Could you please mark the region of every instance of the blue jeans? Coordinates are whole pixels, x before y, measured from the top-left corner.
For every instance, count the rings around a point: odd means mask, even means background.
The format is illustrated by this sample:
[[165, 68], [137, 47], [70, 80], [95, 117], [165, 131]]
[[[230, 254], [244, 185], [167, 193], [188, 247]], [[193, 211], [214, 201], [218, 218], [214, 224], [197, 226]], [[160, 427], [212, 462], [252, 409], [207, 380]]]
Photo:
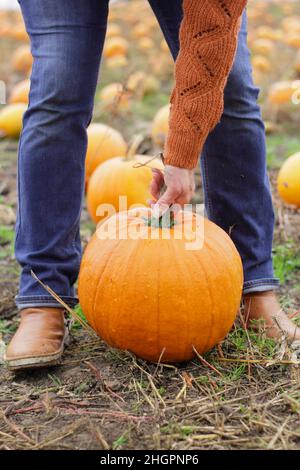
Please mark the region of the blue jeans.
[[[22, 268], [19, 293], [15, 301], [20, 309], [32, 306], [58, 306], [57, 302], [31, 276], [32, 269], [44, 284], [48, 285], [71, 307], [77, 303], [73, 287], [78, 275], [81, 257], [79, 227], [84, 188], [84, 164], [87, 142], [86, 129], [91, 120], [100, 60], [107, 26], [108, 0], [19, 0], [30, 38], [34, 61], [31, 80], [29, 107], [24, 117], [24, 125], [19, 148], [18, 179], [19, 199], [15, 247], [16, 257]], [[231, 235], [242, 257], [245, 277], [244, 292], [271, 290], [279, 284], [274, 277], [271, 258], [274, 218], [269, 183], [266, 168], [264, 127], [257, 102], [258, 90], [253, 84], [246, 40], [246, 18], [245, 14], [239, 38], [238, 52], [225, 91], [225, 109], [221, 121], [208, 138], [201, 160], [207, 212], [209, 217]], [[175, 60], [179, 47], [178, 33], [182, 16], [182, 0], [149, 0]]]

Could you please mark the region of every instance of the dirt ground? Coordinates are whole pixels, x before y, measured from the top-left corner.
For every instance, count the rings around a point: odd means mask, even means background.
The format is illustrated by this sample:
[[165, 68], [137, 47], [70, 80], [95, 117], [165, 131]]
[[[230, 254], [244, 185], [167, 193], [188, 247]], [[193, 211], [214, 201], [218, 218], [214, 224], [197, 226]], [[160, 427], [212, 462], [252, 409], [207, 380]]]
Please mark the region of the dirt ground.
[[[277, 344], [265, 337], [263, 331], [256, 333], [245, 330], [239, 316], [233, 329], [224, 342], [205, 356], [205, 360], [196, 360], [180, 365], [153, 365], [138, 359], [129, 353], [111, 349], [95, 336], [91, 336], [75, 322], [71, 329], [71, 341], [59, 366], [41, 370], [11, 373], [0, 362], [0, 449], [186, 449], [300, 449], [300, 356], [283, 341]], [[276, 192], [276, 178], [280, 164], [288, 155], [300, 149], [300, 142], [297, 119], [278, 118], [278, 129], [268, 137], [268, 164], [272, 185], [276, 217], [276, 230], [274, 246], [274, 261], [276, 274], [281, 280], [280, 297], [283, 307], [297, 322], [300, 299], [300, 212], [281, 203]], [[18, 314], [14, 305], [14, 297], [17, 290], [19, 269], [13, 255], [14, 224], [16, 209], [16, 182], [17, 142], [3, 139], [0, 143], [0, 356], [18, 324]], [[172, 70], [168, 69], [161, 92], [136, 104], [129, 116], [114, 117], [114, 124], [124, 127], [124, 133], [131, 136], [137, 131], [149, 129], [149, 123], [156, 109], [167, 101]], [[94, 229], [85, 209], [82, 216], [82, 238], [85, 245]], [[103, 71], [103, 84], [116, 79], [116, 72]], [[0, 50], [8, 59], [12, 44], [4, 44], [1, 38]], [[144, 144], [145, 150], [152, 151], [147, 130]], [[200, 182], [198, 178], [197, 202], [202, 200]], [[10, 85], [19, 78], [13, 75], [8, 77]], [[101, 113], [96, 106], [95, 119], [100, 120]], [[1, 79], [9, 73], [3, 67]]]

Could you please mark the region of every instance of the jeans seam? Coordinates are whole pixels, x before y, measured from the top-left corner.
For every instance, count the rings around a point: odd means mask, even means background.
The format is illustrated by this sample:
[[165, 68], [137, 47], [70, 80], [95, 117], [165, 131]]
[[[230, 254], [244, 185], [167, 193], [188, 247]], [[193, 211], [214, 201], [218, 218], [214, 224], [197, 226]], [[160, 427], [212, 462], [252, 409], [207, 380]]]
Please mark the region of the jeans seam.
[[269, 279], [265, 278], [267, 279], [263, 279], [255, 281], [256, 280], [250, 281], [246, 281], [244, 282], [244, 286], [251, 286], [268, 285], [277, 285], [280, 283], [279, 279], [273, 278], [275, 279]]
[[[18, 296], [17, 294], [16, 298], [19, 302], [20, 301], [39, 300], [54, 301], [53, 297], [41, 296]], [[73, 300], [71, 299], [75, 299], [78, 297], [68, 296], [58, 296], [62, 299], [68, 299]]]

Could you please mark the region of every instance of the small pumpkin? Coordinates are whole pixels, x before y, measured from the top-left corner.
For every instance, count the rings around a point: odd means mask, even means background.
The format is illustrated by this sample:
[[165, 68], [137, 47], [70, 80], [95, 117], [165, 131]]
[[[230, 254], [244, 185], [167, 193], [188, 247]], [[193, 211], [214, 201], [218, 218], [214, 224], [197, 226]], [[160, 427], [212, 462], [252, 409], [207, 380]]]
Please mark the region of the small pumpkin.
[[275, 29], [272, 27], [266, 26], [262, 26], [258, 28], [257, 29], [256, 34], [258, 38], [263, 39], [267, 39], [272, 41], [276, 41], [281, 40], [283, 36], [283, 32], [279, 29]]
[[27, 32], [25, 28], [25, 26], [23, 22], [19, 22], [21, 23], [15, 25], [12, 29], [11, 32], [11, 36], [16, 40], [22, 42], [29, 42], [29, 37]]
[[138, 71], [131, 74], [128, 78], [126, 85], [126, 89], [138, 96], [142, 97], [148, 94], [156, 93], [159, 90], [160, 84], [159, 80], [151, 74], [147, 74], [141, 71]]
[[[188, 361], [196, 356], [196, 351], [202, 355], [225, 337], [234, 322], [240, 303], [243, 281], [243, 273], [241, 259], [230, 237], [215, 224], [192, 213], [179, 212], [175, 217], [173, 227], [169, 229], [169, 238], [162, 236], [163, 230], [160, 226], [151, 226], [151, 209], [139, 209], [116, 215], [102, 224], [87, 246], [82, 261], [79, 277], [79, 300], [87, 320], [100, 337], [113, 347], [131, 352], [145, 360], [170, 363]], [[185, 245], [196, 237], [196, 227], [203, 227], [201, 238], [202, 247], [194, 250], [187, 250]], [[176, 234], [184, 234], [180, 239]], [[137, 230], [131, 231], [134, 226]]]
[[106, 59], [106, 67], [112, 69], [119, 69], [128, 66], [128, 60], [126, 57], [126, 56], [121, 55], [117, 55]]
[[111, 158], [125, 154], [127, 150], [127, 145], [121, 133], [109, 126], [99, 123], [91, 123], [87, 130], [88, 142], [86, 158], [85, 164], [86, 182], [90, 179], [91, 175], [98, 166], [105, 161]]
[[132, 29], [131, 34], [134, 39], [148, 38], [151, 33], [151, 25], [148, 25], [143, 22], [138, 24]]
[[13, 70], [20, 73], [26, 74], [30, 71], [31, 67], [32, 69], [33, 59], [29, 45], [23, 45], [19, 47], [18, 47], [13, 54], [12, 59], [12, 66]]
[[300, 50], [296, 56], [296, 59], [294, 64], [294, 68], [297, 74], [300, 74]]
[[290, 33], [292, 31], [299, 31], [300, 33], [300, 19], [296, 16], [288, 16], [290, 17], [285, 17], [282, 21], [282, 25], [283, 29], [286, 33]]
[[295, 94], [300, 88], [300, 80], [297, 81], [287, 81], [277, 82], [272, 85], [269, 91], [268, 100], [269, 98], [270, 103], [277, 105], [292, 104], [292, 99]]
[[151, 133], [153, 141], [158, 145], [162, 147], [164, 146], [165, 141], [168, 131], [169, 127], [169, 123], [170, 105], [168, 104], [160, 109], [156, 114], [153, 120], [152, 125]]
[[298, 49], [300, 48], [300, 31], [298, 32], [290, 32], [285, 38], [285, 42], [287, 45], [295, 48]]
[[112, 83], [104, 87], [103, 87], [99, 94], [99, 99], [101, 103], [102, 108], [107, 111], [115, 112], [117, 110], [126, 111], [130, 106], [130, 96], [128, 92], [121, 83]]
[[12, 90], [9, 99], [9, 103], [23, 103], [28, 104], [29, 98], [30, 85], [30, 81], [29, 79], [25, 79], [15, 85], [15, 86]]
[[252, 44], [252, 47], [255, 53], [261, 55], [268, 56], [273, 52], [275, 48], [274, 41], [269, 39], [261, 38], [254, 40]]
[[300, 208], [300, 151], [287, 159], [283, 164], [279, 172], [278, 179], [278, 190], [281, 197], [286, 203], [294, 205]]
[[153, 40], [149, 37], [141, 37], [137, 44], [139, 49], [143, 51], [153, 50], [155, 48], [155, 44]]
[[119, 24], [114, 22], [109, 22], [107, 28], [106, 34], [106, 38], [109, 38], [118, 36], [120, 37], [122, 32]]
[[129, 48], [128, 41], [124, 38], [120, 36], [114, 36], [112, 37], [111, 37], [106, 40], [103, 53], [105, 58], [122, 55], [127, 55], [128, 49]]
[[[146, 205], [148, 200], [151, 199], [149, 188], [152, 177], [151, 167], [156, 167], [163, 170], [163, 165], [160, 160], [153, 161], [149, 164], [145, 165], [152, 158], [139, 155], [130, 158], [122, 157], [117, 157], [106, 161], [97, 167], [90, 178], [87, 191], [87, 208], [92, 219], [96, 222], [102, 221], [107, 214], [96, 214], [100, 205], [107, 204], [112, 205], [116, 211], [125, 209], [119, 206], [120, 196], [127, 196], [127, 208], [137, 205]], [[141, 163], [140, 167], [136, 163]]]
[[270, 71], [272, 67], [271, 63], [265, 56], [259, 55], [254, 55], [252, 59], [252, 64], [255, 69], [260, 71], [261, 72], [268, 72]]
[[27, 105], [23, 103], [16, 103], [14, 104], [10, 104], [1, 109], [0, 114], [0, 133], [10, 138], [18, 138], [22, 130], [23, 118], [24, 113], [27, 109]]

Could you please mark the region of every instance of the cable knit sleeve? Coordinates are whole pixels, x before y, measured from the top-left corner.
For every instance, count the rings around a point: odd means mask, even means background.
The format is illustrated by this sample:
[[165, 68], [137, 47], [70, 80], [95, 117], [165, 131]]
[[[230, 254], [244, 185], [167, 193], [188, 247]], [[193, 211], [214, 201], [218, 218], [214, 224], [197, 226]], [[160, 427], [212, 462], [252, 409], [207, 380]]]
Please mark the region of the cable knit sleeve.
[[190, 169], [195, 168], [207, 136], [219, 121], [223, 111], [223, 98], [225, 85], [234, 59], [237, 45], [237, 39], [241, 16], [248, 0], [183, 0], [183, 9], [184, 15], [180, 30], [180, 51], [175, 66], [175, 85], [171, 97], [171, 108], [169, 122], [169, 131], [164, 149], [165, 164]]

